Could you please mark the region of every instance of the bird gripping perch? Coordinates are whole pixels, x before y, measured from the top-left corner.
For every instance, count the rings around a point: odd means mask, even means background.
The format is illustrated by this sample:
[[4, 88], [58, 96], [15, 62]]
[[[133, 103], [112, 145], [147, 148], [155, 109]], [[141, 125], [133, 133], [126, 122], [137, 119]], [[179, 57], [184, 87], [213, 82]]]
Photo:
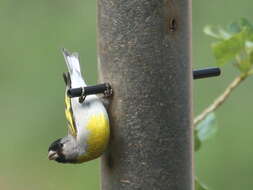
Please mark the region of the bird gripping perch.
[[102, 93], [103, 94], [107, 97], [111, 96], [113, 93], [112, 89], [109, 83], [105, 83], [96, 85], [92, 86], [89, 86], [77, 88], [71, 88], [67, 91], [67, 95], [71, 98], [78, 97], [83, 97], [85, 99], [86, 96], [94, 94], [98, 94]]

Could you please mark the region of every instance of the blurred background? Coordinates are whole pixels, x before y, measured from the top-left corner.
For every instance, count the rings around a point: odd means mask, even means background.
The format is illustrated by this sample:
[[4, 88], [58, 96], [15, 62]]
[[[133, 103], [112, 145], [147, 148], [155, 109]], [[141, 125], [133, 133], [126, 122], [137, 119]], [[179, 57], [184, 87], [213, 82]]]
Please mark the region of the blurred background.
[[[47, 161], [47, 147], [54, 140], [65, 135], [66, 131], [66, 122], [64, 116], [64, 106], [63, 99], [65, 87], [62, 78], [62, 72], [67, 70], [60, 49], [64, 47], [72, 51], [79, 51], [85, 77], [89, 84], [95, 84], [97, 79], [96, 68], [96, 1], [66, 0], [45, 0], [41, 1], [27, 0], [20, 1], [16, 0], [0, 0], [0, 84], [1, 88], [0, 99], [0, 114], [1, 122], [0, 145], [0, 190], [52, 190], [59, 189], [64, 190], [99, 189], [99, 160], [92, 161], [81, 165], [63, 165]], [[230, 189], [228, 190], [249, 189], [253, 186], [253, 156], [252, 145], [253, 121], [252, 112], [253, 78], [248, 80], [234, 92], [227, 103], [217, 112], [219, 127], [217, 135], [205, 144], [201, 151], [196, 154], [196, 174], [212, 189], [219, 190]], [[253, 22], [253, 0], [247, 0], [240, 1], [234, 0], [216, 0], [210, 1], [204, 0], [193, 0], [193, 67], [198, 68], [209, 66], [214, 66], [215, 62], [210, 49], [211, 39], [203, 34], [203, 27], [207, 24], [218, 24], [223, 26], [241, 17], [245, 17]], [[219, 78], [194, 81], [194, 110], [197, 114], [208, 105], [228, 84], [238, 73], [229, 65], [223, 68], [223, 75]]]

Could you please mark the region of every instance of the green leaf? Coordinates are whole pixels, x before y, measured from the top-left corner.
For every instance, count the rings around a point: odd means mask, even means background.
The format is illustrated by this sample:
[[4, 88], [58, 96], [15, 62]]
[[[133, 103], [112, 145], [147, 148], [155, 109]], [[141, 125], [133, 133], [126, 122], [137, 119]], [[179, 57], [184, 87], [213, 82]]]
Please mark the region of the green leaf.
[[222, 40], [223, 39], [229, 39], [227, 38], [231, 37], [231, 35], [220, 27], [216, 26], [211, 26], [209, 25], [204, 28], [204, 32], [205, 34], [215, 38], [218, 39]]
[[244, 73], [249, 72], [251, 70], [253, 63], [253, 42], [251, 41], [246, 41], [244, 47], [244, 48], [241, 52], [236, 55], [236, 59], [235, 64], [240, 71]]
[[234, 35], [228, 39], [217, 42], [212, 45], [213, 52], [219, 66], [221, 66], [231, 61], [235, 60], [235, 58], [240, 52], [244, 50], [246, 40], [249, 39], [253, 38], [253, 33], [248, 33], [250, 32], [246, 29], [239, 33]]
[[245, 44], [246, 51], [247, 53], [251, 53], [253, 50], [253, 41], [246, 41]]
[[230, 24], [224, 29], [218, 26], [206, 26], [203, 31], [208, 35], [215, 38], [218, 41], [212, 44], [212, 50], [216, 59], [218, 65], [223, 66], [224, 64], [231, 63], [237, 67], [240, 71], [244, 73], [248, 72], [251, 68], [253, 64], [253, 26], [247, 19], [243, 18], [239, 20]]
[[216, 118], [214, 113], [209, 113], [207, 117], [196, 126], [194, 130], [194, 141], [195, 145], [194, 147], [196, 152], [200, 149], [203, 142], [207, 140], [216, 133], [217, 129], [217, 125]]
[[249, 58], [249, 64], [252, 65], [253, 65], [253, 41], [246, 41], [245, 44], [245, 50]]
[[204, 33], [209, 36], [213, 37], [220, 40], [224, 40], [229, 38], [236, 34], [241, 32], [246, 29], [246, 30], [250, 30], [253, 31], [253, 26], [247, 19], [243, 18], [242, 18], [237, 21], [233, 22], [230, 24], [224, 29], [222, 27], [218, 26], [214, 26], [208, 25], [205, 27], [204, 28]]
[[238, 55], [236, 57], [236, 63], [235, 63], [237, 67], [238, 67], [240, 71], [244, 73], [248, 72], [251, 68], [250, 57], [246, 52], [247, 51], [243, 51]]
[[198, 134], [198, 132], [195, 128], [194, 133], [194, 149], [196, 153], [199, 149], [200, 149], [202, 145], [201, 140], [200, 141]]
[[208, 190], [208, 189], [204, 184], [200, 183], [200, 182], [195, 176], [195, 190]]
[[246, 18], [242, 18], [237, 21], [233, 22], [229, 25], [228, 24], [227, 31], [230, 32], [232, 34], [240, 33], [244, 28], [251, 30], [253, 30], [253, 26]]
[[214, 113], [213, 112], [209, 114], [208, 115], [208, 116], [196, 126], [197, 134], [201, 142], [208, 140], [211, 136], [215, 134], [217, 130], [217, 126], [216, 117]]
[[249, 20], [245, 18], [240, 18], [238, 22], [241, 27], [245, 27], [249, 29], [253, 30], [253, 26]]

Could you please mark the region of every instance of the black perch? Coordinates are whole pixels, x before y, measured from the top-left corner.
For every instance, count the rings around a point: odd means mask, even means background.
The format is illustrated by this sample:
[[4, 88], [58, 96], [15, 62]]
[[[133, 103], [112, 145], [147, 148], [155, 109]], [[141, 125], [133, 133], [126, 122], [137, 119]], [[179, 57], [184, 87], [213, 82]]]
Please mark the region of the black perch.
[[[91, 86], [82, 87], [78, 88], [73, 88], [69, 89], [67, 93], [70, 98], [78, 97], [82, 96], [86, 96], [94, 94], [101, 94], [101, 93], [107, 96], [110, 96], [112, 93], [112, 89], [109, 83], [102, 83], [104, 84], [100, 84]], [[203, 69], [195, 70], [193, 72], [193, 79], [198, 79], [212, 77], [218, 76], [222, 73], [221, 72], [220, 68], [207, 68]]]
[[89, 86], [77, 88], [70, 88], [67, 92], [68, 96], [71, 98], [77, 97], [90, 95], [94, 94], [98, 94], [102, 93], [106, 95], [106, 96], [110, 96], [112, 94], [112, 90], [110, 84], [108, 83], [104, 83], [102, 84], [95, 85], [93, 86]]
[[208, 68], [196, 70], [193, 71], [193, 79], [198, 79], [212, 77], [218, 76], [222, 73], [221, 72], [220, 68], [216, 67], [212, 68]]

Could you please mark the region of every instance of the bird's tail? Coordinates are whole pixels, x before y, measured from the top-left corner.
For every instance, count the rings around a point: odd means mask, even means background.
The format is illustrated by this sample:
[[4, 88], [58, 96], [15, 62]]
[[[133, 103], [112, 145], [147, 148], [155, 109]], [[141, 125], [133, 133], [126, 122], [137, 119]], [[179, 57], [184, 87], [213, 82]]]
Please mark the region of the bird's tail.
[[66, 50], [67, 49], [62, 49], [62, 50], [64, 57], [65, 61], [67, 65], [68, 70], [70, 78], [70, 82], [71, 88], [77, 88], [82, 86], [86, 86], [86, 85], [82, 76], [79, 62], [78, 53], [71, 53]]

